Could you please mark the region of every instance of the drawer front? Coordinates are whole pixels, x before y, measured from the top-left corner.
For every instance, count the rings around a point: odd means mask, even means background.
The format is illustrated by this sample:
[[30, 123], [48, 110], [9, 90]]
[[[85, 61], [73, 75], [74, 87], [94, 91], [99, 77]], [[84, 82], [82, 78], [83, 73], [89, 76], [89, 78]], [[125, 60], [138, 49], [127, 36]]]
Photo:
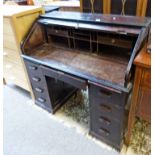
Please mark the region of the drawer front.
[[58, 27], [60, 28], [56, 27], [51, 27], [53, 28], [47, 28], [47, 33], [53, 35], [57, 35], [60, 36], [58, 35], [63, 36], [68, 36], [68, 30], [64, 28]]
[[16, 64], [11, 62], [12, 61], [7, 61], [3, 60], [3, 75], [7, 83], [8, 81], [8, 83], [11, 82], [29, 91], [30, 91], [30, 90], [26, 77], [24, 69], [20, 64]]
[[67, 74], [63, 72], [60, 72], [56, 70], [53, 70], [53, 69], [42, 66], [42, 68], [43, 74], [48, 75], [46, 76], [52, 77], [56, 79], [60, 80], [69, 84], [76, 87], [76, 88], [85, 89], [86, 89], [87, 84], [86, 81], [86, 80], [81, 79], [77, 77]]
[[3, 61], [6, 62], [13, 62], [11, 63], [16, 64], [22, 66], [23, 66], [20, 55], [18, 54], [20, 53], [16, 53], [16, 52], [6, 48], [4, 48], [3, 51]]
[[109, 104], [114, 104], [114, 106], [119, 107], [124, 107], [125, 105], [125, 101], [126, 95], [125, 93], [121, 93], [117, 92], [119, 93], [113, 91], [109, 88], [108, 90], [108, 88], [104, 88], [93, 84], [89, 83], [89, 97], [93, 99], [95, 99], [96, 97], [97, 101], [93, 101], [96, 105], [96, 103], [100, 103], [101, 104], [104, 100], [104, 103]]
[[149, 69], [145, 69], [147, 70], [144, 70], [143, 74], [142, 81], [141, 85], [147, 88], [151, 88], [151, 70]]
[[130, 48], [128, 49], [132, 48], [132, 42], [130, 41], [125, 40], [111, 37], [104, 37], [99, 35], [98, 38], [99, 43], [102, 43], [108, 45], [118, 46], [124, 48]]
[[4, 35], [3, 40], [3, 45], [6, 49], [7, 48], [18, 51], [19, 49], [17, 48], [19, 48], [16, 41], [15, 37], [12, 35]]
[[31, 83], [42, 85], [42, 80], [43, 82], [42, 78], [42, 75], [41, 70], [39, 66], [39, 65], [29, 61], [24, 61], [26, 65], [27, 71], [28, 72]]

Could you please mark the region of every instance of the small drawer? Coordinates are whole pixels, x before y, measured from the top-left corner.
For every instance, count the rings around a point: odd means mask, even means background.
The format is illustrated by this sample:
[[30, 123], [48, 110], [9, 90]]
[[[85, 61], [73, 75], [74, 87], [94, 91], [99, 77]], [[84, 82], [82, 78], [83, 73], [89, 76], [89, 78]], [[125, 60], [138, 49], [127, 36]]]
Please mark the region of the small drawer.
[[32, 87], [34, 94], [37, 100], [38, 96], [43, 96], [41, 97], [47, 98], [48, 94], [47, 96], [48, 92], [45, 87], [40, 86], [42, 85], [33, 84]]
[[66, 73], [51, 69], [52, 68], [46, 68], [48, 67], [40, 66], [42, 67], [42, 71], [44, 75], [60, 80], [69, 84], [76, 87], [76, 88], [85, 89], [86, 89], [87, 84], [86, 81], [87, 80], [81, 79], [72, 75], [66, 74]]
[[98, 35], [98, 37], [97, 38], [99, 43], [108, 45], [121, 47], [124, 48], [130, 48], [128, 49], [132, 48], [132, 41], [121, 39], [110, 37], [106, 37]]
[[39, 67], [39, 65], [29, 61], [27, 61], [25, 59], [24, 63], [25, 62], [27, 70], [30, 76], [31, 74], [31, 76], [34, 75], [41, 75]]
[[26, 65], [27, 70], [29, 77], [30, 80], [32, 85], [36, 83], [40, 83], [41, 85], [42, 81], [42, 75], [41, 70], [39, 66], [39, 65], [29, 61], [25, 60], [24, 61]]
[[151, 70], [147, 69], [148, 70], [144, 70], [143, 77], [142, 76], [142, 81], [141, 85], [148, 88], [151, 88]]
[[60, 36], [58, 35], [63, 36], [68, 36], [68, 30], [64, 28], [59, 27], [61, 28], [59, 28], [53, 27], [51, 28], [47, 28], [47, 33], [50, 35], [57, 35]]
[[124, 93], [118, 92], [118, 93], [114, 91], [109, 88], [108, 90], [108, 88], [104, 88], [100, 86], [98, 86], [94, 84], [89, 83], [89, 97], [91, 101], [92, 99], [93, 103], [94, 104], [98, 104], [96, 103], [101, 104], [103, 101], [106, 104], [113, 104], [118, 107], [124, 107], [125, 105], [126, 94]]

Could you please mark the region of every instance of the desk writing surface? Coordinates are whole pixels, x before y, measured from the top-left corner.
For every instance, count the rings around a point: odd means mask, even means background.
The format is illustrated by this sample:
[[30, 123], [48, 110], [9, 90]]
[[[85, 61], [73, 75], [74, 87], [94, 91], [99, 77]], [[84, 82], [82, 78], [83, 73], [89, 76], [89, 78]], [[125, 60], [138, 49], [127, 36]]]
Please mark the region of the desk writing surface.
[[31, 57], [40, 60], [49, 64], [56, 63], [56, 64], [61, 66], [62, 65], [66, 67], [67, 68], [73, 69], [77, 71], [82, 72], [82, 74], [87, 74], [96, 78], [97, 78], [114, 83], [118, 84], [123, 86], [125, 81], [125, 73], [127, 65], [128, 60], [127, 62], [125, 59], [118, 58], [118, 60], [114, 57], [109, 58], [108, 56], [101, 57], [101, 56], [87, 54], [87, 53], [75, 51], [74, 52], [69, 50], [55, 48], [47, 44], [45, 44], [39, 48], [35, 51], [32, 52]]

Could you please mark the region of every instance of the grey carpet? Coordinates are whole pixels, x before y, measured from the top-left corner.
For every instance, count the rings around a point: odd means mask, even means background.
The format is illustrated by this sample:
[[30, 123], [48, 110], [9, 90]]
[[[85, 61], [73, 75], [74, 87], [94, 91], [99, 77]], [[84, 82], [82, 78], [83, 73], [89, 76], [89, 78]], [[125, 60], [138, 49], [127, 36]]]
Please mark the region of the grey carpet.
[[68, 128], [61, 123], [51, 118], [47, 112], [38, 109], [33, 105], [29, 103], [30, 98], [29, 94], [21, 89], [16, 87], [4, 86], [4, 145], [4, 155], [116, 155], [120, 154], [117, 151], [105, 148], [98, 145], [93, 141], [85, 136], [81, 134], [76, 132], [75, 128]]

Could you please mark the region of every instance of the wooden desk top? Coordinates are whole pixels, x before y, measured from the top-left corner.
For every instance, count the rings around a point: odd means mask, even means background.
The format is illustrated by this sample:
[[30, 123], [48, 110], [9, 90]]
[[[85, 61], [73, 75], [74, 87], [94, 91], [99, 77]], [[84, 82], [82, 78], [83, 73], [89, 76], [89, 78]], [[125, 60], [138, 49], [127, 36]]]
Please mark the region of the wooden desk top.
[[73, 52], [67, 49], [68, 50], [64, 49], [55, 48], [50, 45], [46, 44], [45, 44], [39, 48], [33, 50], [32, 54], [30, 56], [45, 65], [53, 67], [60, 70], [60, 69], [66, 72], [66, 71], [72, 74], [74, 73], [79, 76], [86, 79], [96, 81], [96, 78], [99, 81], [105, 82], [106, 80], [106, 84], [110, 84], [117, 85], [117, 88], [118, 86], [120, 90], [124, 88], [125, 73], [128, 62], [128, 60], [117, 57], [116, 59], [116, 57], [100, 56], [92, 54], [92, 55], [86, 53], [82, 53], [78, 51]]
[[146, 48], [148, 47], [146, 46], [144, 46], [144, 47], [136, 57], [134, 61], [134, 63], [135, 65], [147, 68], [151, 68], [151, 53], [148, 53]]

